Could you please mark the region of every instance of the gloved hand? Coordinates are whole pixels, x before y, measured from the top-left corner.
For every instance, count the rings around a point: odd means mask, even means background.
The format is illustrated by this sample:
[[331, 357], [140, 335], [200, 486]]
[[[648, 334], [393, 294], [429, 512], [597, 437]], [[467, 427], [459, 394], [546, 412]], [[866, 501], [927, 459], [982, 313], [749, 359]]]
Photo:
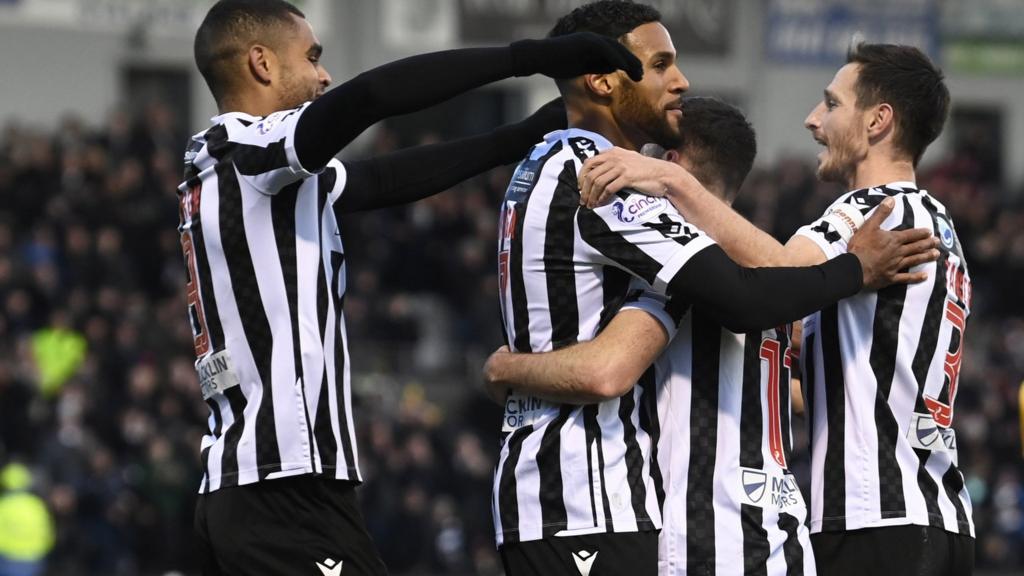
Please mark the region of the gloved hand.
[[622, 44], [616, 40], [590, 32], [578, 32], [568, 35], [542, 39], [531, 39], [516, 41], [510, 45], [515, 76], [524, 76], [538, 73], [554, 78], [569, 78], [587, 74], [609, 73], [619, 69], [624, 70], [633, 81], [641, 81], [643, 74], [642, 63]]
[[501, 132], [496, 139], [501, 149], [502, 163], [508, 163], [520, 161], [529, 148], [542, 140], [544, 136], [550, 132], [567, 128], [567, 112], [562, 98], [556, 98], [541, 107], [531, 115], [519, 122], [507, 125], [497, 129]]

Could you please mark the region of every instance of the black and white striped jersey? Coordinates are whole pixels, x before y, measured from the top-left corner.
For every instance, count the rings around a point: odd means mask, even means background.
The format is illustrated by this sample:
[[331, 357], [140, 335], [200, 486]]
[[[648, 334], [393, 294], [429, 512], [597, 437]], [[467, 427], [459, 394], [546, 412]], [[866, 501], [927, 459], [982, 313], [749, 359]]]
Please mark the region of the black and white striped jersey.
[[[812, 533], [909, 524], [931, 526], [966, 535], [974, 535], [970, 499], [957, 463], [957, 445], [953, 425], [964, 332], [971, 305], [971, 281], [950, 214], [942, 204], [908, 181], [885, 186], [848, 192], [836, 201], [857, 207], [866, 215], [884, 198], [893, 196], [897, 205], [882, 226], [887, 229], [930, 228], [940, 240], [939, 262], [923, 265], [929, 279], [916, 285], [896, 285], [848, 298], [805, 319], [802, 362], [809, 420], [811, 424], [812, 484], [810, 509]], [[823, 218], [796, 232], [814, 241], [830, 259], [847, 251], [847, 245]]]
[[663, 526], [659, 541], [659, 576], [695, 574], [788, 576], [795, 574], [814, 576], [816, 569], [805, 522], [806, 506], [790, 468], [792, 446], [790, 384], [791, 380], [790, 326], [739, 335], [724, 329], [696, 306], [679, 319], [681, 311], [665, 298], [649, 291], [635, 298], [632, 294], [625, 307], [645, 310], [663, 323], [672, 340], [645, 376], [656, 383], [658, 419], [661, 425], [657, 456], [664, 483]]
[[[660, 293], [690, 258], [714, 242], [686, 222], [667, 200], [623, 193], [613, 203], [593, 210], [579, 207], [577, 174], [585, 159], [612, 145], [599, 134], [576, 129], [550, 133], [517, 167], [502, 205], [499, 238], [500, 301], [506, 339], [514, 351], [541, 353], [593, 338], [623, 304], [634, 276]], [[504, 438], [496, 471], [492, 504], [498, 544], [534, 540], [556, 535], [657, 530], [660, 525], [660, 472], [650, 454], [657, 439], [654, 387], [642, 383], [619, 399], [582, 407], [547, 403], [536, 398], [513, 393], [507, 399], [503, 425]]]
[[233, 112], [213, 118], [213, 127], [193, 137], [185, 156], [185, 181], [179, 186], [180, 234], [187, 272], [188, 314], [193, 331], [200, 387], [210, 411], [208, 432], [201, 443], [202, 492], [274, 478], [311, 473], [356, 481], [360, 480], [352, 421], [347, 345], [342, 306], [345, 290], [345, 258], [333, 205], [340, 198], [347, 176], [341, 163], [333, 159], [324, 170], [312, 175], [301, 167], [294, 151], [294, 129], [304, 107], [259, 117]]

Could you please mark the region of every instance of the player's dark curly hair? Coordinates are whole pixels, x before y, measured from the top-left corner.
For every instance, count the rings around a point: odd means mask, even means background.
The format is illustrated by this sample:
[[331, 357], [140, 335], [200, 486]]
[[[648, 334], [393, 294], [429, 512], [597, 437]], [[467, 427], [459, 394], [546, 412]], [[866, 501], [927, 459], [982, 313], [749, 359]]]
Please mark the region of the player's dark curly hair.
[[642, 4], [635, 3], [630, 0], [599, 0], [581, 6], [559, 19], [547, 36], [552, 37], [562, 36], [577, 32], [586, 31], [617, 39], [644, 24], [661, 21], [661, 14], [656, 8]]
[[919, 48], [902, 45], [861, 43], [850, 48], [846, 62], [859, 64], [859, 73], [855, 90], [858, 107], [863, 108], [886, 102], [893, 108], [896, 127], [895, 142], [900, 149], [910, 155], [915, 167], [926, 149], [941, 133], [948, 115], [950, 106], [950, 95], [944, 81], [944, 75]]
[[197, 66], [218, 104], [231, 88], [233, 80], [229, 62], [236, 56], [246, 51], [255, 43], [263, 43], [273, 48], [279, 32], [283, 26], [291, 25], [292, 14], [305, 19], [303, 12], [289, 2], [282, 0], [220, 0], [207, 13], [196, 34], [194, 45], [194, 55]]
[[744, 115], [739, 109], [716, 98], [695, 96], [683, 98], [683, 117], [680, 123], [680, 131], [683, 142], [678, 151], [689, 159], [694, 176], [701, 181], [713, 180], [722, 182], [727, 196], [731, 198], [735, 196], [752, 167], [757, 150], [755, 131]]

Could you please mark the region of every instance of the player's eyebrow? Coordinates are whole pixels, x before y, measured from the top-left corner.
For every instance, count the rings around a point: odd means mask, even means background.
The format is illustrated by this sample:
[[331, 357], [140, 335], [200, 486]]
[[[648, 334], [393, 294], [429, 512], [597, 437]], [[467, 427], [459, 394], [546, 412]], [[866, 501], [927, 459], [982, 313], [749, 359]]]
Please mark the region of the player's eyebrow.
[[823, 92], [826, 100], [832, 100], [838, 102], [841, 100], [831, 91], [827, 87]]
[[318, 43], [314, 43], [307, 51], [307, 55], [313, 57], [319, 57], [322, 55], [323, 49], [322, 45]]
[[661, 51], [652, 55], [649, 60], [653, 62], [662, 59], [666, 59], [670, 62], [674, 62], [676, 58], [676, 53], [669, 51]]

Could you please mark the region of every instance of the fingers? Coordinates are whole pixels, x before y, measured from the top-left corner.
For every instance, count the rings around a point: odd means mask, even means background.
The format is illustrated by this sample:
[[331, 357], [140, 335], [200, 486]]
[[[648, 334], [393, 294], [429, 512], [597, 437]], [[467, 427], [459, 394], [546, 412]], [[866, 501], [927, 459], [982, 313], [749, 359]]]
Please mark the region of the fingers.
[[584, 183], [584, 191], [581, 191], [581, 201], [585, 206], [592, 207], [597, 203], [598, 199], [604, 196], [609, 184], [618, 178], [622, 175], [622, 167], [610, 163], [601, 166], [591, 171]]
[[914, 228], [914, 229], [895, 231], [893, 233], [895, 239], [902, 244], [908, 244], [923, 241], [928, 241], [930, 245], [925, 248], [933, 247], [938, 245], [938, 239], [934, 237], [932, 230], [925, 228]]
[[933, 237], [927, 237], [927, 238], [908, 243], [903, 243], [899, 250], [899, 255], [904, 257], [919, 253], [931, 252], [937, 245], [937, 240]]
[[933, 249], [907, 256], [901, 259], [899, 266], [901, 270], [912, 268], [919, 265], [936, 261], [940, 255], [939, 251]]
[[892, 279], [892, 283], [897, 284], [917, 284], [927, 280], [928, 276], [927, 272], [922, 271], [918, 272], [904, 272], [895, 274]]
[[892, 198], [886, 198], [880, 203], [878, 207], [865, 222], [862, 228], [880, 228], [882, 223], [891, 213], [895, 203]]

